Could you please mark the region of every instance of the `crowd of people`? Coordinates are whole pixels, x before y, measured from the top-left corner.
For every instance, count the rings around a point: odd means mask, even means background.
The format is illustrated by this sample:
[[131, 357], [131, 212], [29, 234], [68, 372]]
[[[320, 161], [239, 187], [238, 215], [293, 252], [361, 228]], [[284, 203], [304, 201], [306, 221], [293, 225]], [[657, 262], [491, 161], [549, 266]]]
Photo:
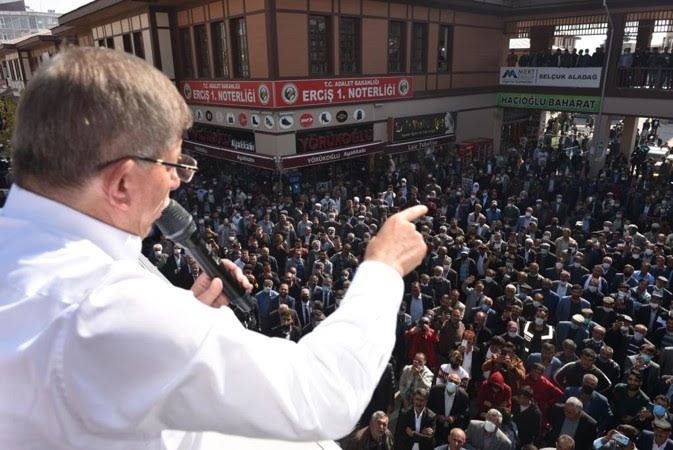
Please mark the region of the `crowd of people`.
[[[670, 440], [673, 367], [673, 321], [670, 280], [673, 269], [673, 191], [669, 180], [648, 171], [633, 172], [626, 157], [613, 155], [596, 177], [590, 177], [587, 162], [566, 160], [565, 152], [547, 148], [541, 143], [480, 162], [465, 162], [451, 155], [430, 154], [396, 164], [391, 160], [368, 179], [343, 177], [321, 192], [304, 185], [305, 194], [275, 195], [270, 183], [262, 187], [249, 177], [237, 177], [233, 171], [182, 186], [174, 195], [194, 216], [212, 251], [240, 266], [251, 282], [257, 307], [252, 327], [267, 335], [299, 341], [337, 309], [369, 242], [389, 214], [411, 205], [426, 204], [430, 214], [416, 224], [427, 242], [427, 259], [405, 280], [406, 292], [398, 316], [397, 343], [387, 371], [361, 421], [363, 427], [344, 442], [347, 448], [428, 449], [445, 445], [452, 449], [531, 449], [541, 447], [588, 449], [620, 445], [647, 450], [673, 445]], [[145, 245], [151, 259], [176, 285], [190, 286], [199, 269], [178, 246], [155, 234]], [[393, 392], [398, 392], [399, 408], [396, 428], [388, 430], [389, 416], [394, 410]]]
[[536, 52], [530, 52], [519, 55], [512, 49], [507, 57], [507, 66], [512, 67], [561, 67], [565, 68], [578, 67], [602, 67], [605, 60], [605, 55], [603, 47], [597, 47], [592, 54], [589, 49], [565, 48], [548, 49], [544, 51]]
[[630, 88], [669, 89], [673, 88], [673, 59], [672, 48], [667, 48], [659, 49], [658, 47], [650, 48], [646, 50], [636, 49], [632, 52], [630, 48], [626, 47], [623, 52], [618, 61], [619, 77], [618, 82], [619, 87]]

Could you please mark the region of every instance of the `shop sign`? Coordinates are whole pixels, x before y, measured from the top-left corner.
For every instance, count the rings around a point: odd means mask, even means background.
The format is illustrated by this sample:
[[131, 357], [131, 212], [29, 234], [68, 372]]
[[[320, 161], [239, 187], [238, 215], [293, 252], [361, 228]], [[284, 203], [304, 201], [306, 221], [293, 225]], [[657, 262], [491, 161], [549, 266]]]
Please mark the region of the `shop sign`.
[[423, 140], [393, 144], [389, 144], [387, 147], [386, 152], [390, 154], [401, 153], [434, 149], [445, 146], [455, 141], [455, 138], [445, 137], [440, 138], [428, 139]]
[[553, 67], [542, 67], [538, 68], [526, 67], [501, 67], [500, 76], [500, 85], [508, 85], [558, 87], [593, 88], [600, 87], [602, 69], [594, 67], [571, 68]]
[[371, 143], [373, 142], [373, 124], [354, 126], [328, 129], [324, 130], [300, 132], [296, 134], [296, 145], [297, 153], [306, 153], [315, 152], [345, 147], [349, 147]]
[[254, 133], [242, 131], [215, 126], [200, 124], [196, 124], [187, 132], [189, 140], [221, 147], [253, 153], [256, 151], [255, 146], [255, 138]]
[[180, 91], [188, 103], [212, 105], [222, 105], [244, 107], [271, 107], [273, 100], [273, 87], [272, 82], [240, 81], [185, 81], [180, 83]]
[[392, 100], [411, 97], [413, 93], [411, 78], [403, 77], [373, 77], [371, 78], [331, 79], [284, 81], [276, 81], [274, 86], [275, 98], [275, 107], [281, 108], [285, 107], [366, 102]]
[[388, 126], [392, 128], [392, 142], [399, 142], [444, 136], [454, 141], [455, 139], [455, 130], [457, 115], [455, 112], [448, 112], [392, 119]]
[[294, 156], [283, 157], [282, 162], [283, 169], [292, 169], [301, 167], [335, 162], [348, 159], [370, 155], [379, 152], [383, 150], [383, 142], [377, 142], [330, 151]]
[[600, 105], [600, 98], [595, 96], [548, 95], [544, 94], [510, 93], [498, 93], [497, 98], [497, 106], [511, 108], [537, 109], [555, 111], [563, 111], [587, 113], [598, 113]]
[[183, 143], [183, 148], [197, 154], [201, 154], [212, 157], [225, 160], [244, 164], [271, 170], [275, 170], [276, 166], [272, 158], [254, 154], [244, 153], [229, 149], [211, 145], [203, 144], [196, 142], [185, 140]]

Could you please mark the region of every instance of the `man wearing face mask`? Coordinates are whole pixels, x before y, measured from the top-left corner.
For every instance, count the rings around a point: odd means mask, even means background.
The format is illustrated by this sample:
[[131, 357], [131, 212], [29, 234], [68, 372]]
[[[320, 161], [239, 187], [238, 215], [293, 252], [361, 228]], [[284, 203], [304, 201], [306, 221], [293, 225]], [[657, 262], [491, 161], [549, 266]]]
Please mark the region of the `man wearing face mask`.
[[161, 272], [168, 259], [168, 255], [163, 252], [163, 246], [159, 243], [153, 245], [152, 252], [148, 258]]
[[485, 420], [471, 420], [466, 432], [467, 439], [465, 445], [465, 450], [509, 450], [512, 444], [510, 440], [499, 428], [502, 422], [502, 414], [497, 409], [491, 408], [485, 415]]
[[648, 287], [648, 291], [652, 295], [659, 294], [661, 298], [661, 303], [664, 308], [670, 308], [671, 302], [673, 299], [673, 294], [666, 288], [668, 284], [668, 277], [659, 274], [655, 280], [655, 284]]
[[525, 358], [526, 352], [525, 342], [523, 338], [519, 333], [519, 325], [517, 321], [511, 321], [506, 322], [506, 327], [507, 331], [500, 335], [506, 342], [511, 342], [514, 346], [516, 355], [521, 359]]
[[173, 249], [173, 255], [167, 259], [163, 269], [162, 274], [174, 285], [188, 290], [193, 284], [194, 280], [190, 273], [186, 257], [185, 257], [182, 247], [176, 244]]
[[582, 344], [582, 342], [590, 336], [588, 324], [586, 323], [583, 314], [574, 314], [569, 321], [562, 321], [558, 323], [555, 328], [556, 334], [556, 339], [557, 347], [561, 347], [562, 342], [567, 339], [573, 340], [579, 349]]
[[[638, 370], [641, 374], [643, 381], [643, 390], [648, 397], [653, 398], [663, 389], [661, 377], [661, 372], [659, 364], [654, 361], [657, 355], [657, 348], [653, 345], [643, 344], [640, 348], [640, 354], [627, 357], [624, 363], [624, 373], [626, 374], [633, 369]], [[625, 374], [624, 379], [627, 379]]]
[[657, 330], [660, 328], [665, 327], [666, 319], [669, 315], [669, 311], [660, 306], [662, 298], [659, 292], [654, 292], [649, 299], [649, 304], [643, 305], [636, 313], [635, 319], [636, 323], [644, 324], [648, 330], [647, 335], [648, 339], [653, 339]]
[[609, 329], [615, 321], [617, 317], [617, 313], [614, 308], [615, 300], [611, 297], [607, 296], [602, 298], [602, 305], [597, 308], [593, 318], [595, 322]]
[[582, 343], [578, 348], [580, 351], [584, 348], [591, 348], [594, 352], [598, 353], [604, 344], [604, 340], [606, 329], [600, 325], [596, 325], [590, 330], [591, 338], [584, 339]]
[[570, 386], [565, 389], [562, 401], [566, 401], [569, 397], [576, 397], [583, 403], [583, 411], [597, 421], [598, 433], [603, 433], [614, 425], [614, 415], [607, 397], [596, 391], [598, 380], [593, 374], [587, 374], [582, 377], [582, 386]]
[[548, 309], [542, 305], [536, 311], [534, 320], [526, 323], [523, 330], [523, 337], [526, 343], [526, 352], [531, 353], [540, 352], [543, 343], [548, 342], [553, 344], [555, 341], [555, 337], [554, 328], [550, 325], [547, 324], [548, 314]]
[[467, 392], [460, 386], [461, 380], [457, 374], [451, 374], [447, 376], [446, 384], [440, 384], [436, 385], [430, 389], [428, 404], [428, 408], [436, 413], [437, 426], [436, 433], [436, 442], [446, 442], [450, 430], [456, 427], [464, 428], [468, 423], [470, 415], [470, 401]]

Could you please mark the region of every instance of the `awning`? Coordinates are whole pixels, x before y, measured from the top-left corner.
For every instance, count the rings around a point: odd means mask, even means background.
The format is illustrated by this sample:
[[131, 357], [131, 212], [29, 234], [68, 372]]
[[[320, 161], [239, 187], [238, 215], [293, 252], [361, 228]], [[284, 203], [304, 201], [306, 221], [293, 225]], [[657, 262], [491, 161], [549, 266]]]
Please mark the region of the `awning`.
[[331, 150], [305, 154], [288, 156], [282, 157], [282, 167], [285, 169], [292, 169], [301, 167], [318, 165], [375, 154], [384, 150], [384, 146], [382, 141], [378, 141], [373, 143]]
[[387, 144], [386, 153], [393, 154], [409, 152], [433, 148], [435, 149], [440, 146], [448, 146], [448, 144], [455, 142], [455, 137], [438, 137], [436, 138], [424, 139], [405, 142]]
[[274, 170], [276, 166], [273, 158], [252, 153], [247, 153], [224, 147], [209, 145], [187, 140], [183, 140], [183, 148], [192, 151], [193, 153], [206, 155], [215, 158], [239, 163], [270, 170]]

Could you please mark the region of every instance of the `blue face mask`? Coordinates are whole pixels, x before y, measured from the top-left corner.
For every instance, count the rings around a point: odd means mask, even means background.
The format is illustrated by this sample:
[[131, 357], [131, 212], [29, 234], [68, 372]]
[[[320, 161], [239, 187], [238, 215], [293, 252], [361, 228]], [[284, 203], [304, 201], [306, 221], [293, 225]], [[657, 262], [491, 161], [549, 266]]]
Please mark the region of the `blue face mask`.
[[648, 354], [644, 353], [640, 353], [640, 359], [646, 364], [650, 363], [651, 359], [652, 361], [652, 356]]
[[486, 312], [487, 311], [490, 309], [490, 306], [486, 304], [482, 304], [481, 307], [482, 311]]

